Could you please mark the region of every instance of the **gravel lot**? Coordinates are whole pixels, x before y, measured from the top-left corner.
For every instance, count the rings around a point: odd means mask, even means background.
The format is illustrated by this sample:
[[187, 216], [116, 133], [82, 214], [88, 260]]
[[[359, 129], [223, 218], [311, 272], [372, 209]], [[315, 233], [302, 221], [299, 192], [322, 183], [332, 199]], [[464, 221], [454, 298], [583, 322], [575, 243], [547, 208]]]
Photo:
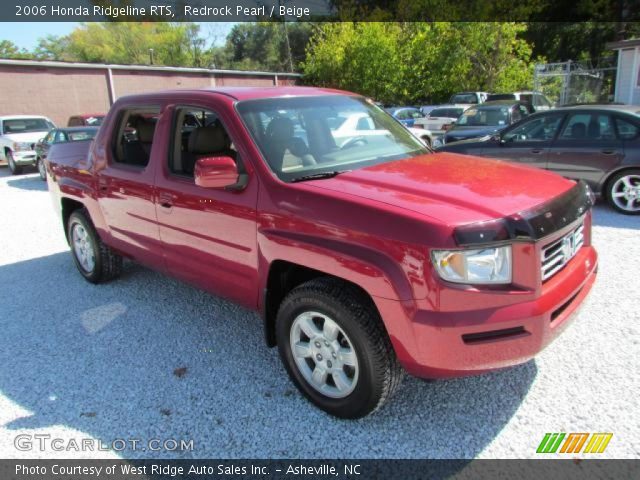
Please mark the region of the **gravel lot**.
[[[601, 256], [599, 280], [576, 322], [537, 359], [519, 367], [478, 377], [430, 383], [407, 377], [396, 397], [381, 411], [363, 420], [349, 422], [332, 419], [306, 402], [290, 383], [274, 349], [265, 348], [258, 315], [129, 262], [121, 279], [102, 286], [90, 285], [77, 273], [45, 187], [35, 173], [12, 178], [4, 166], [0, 170], [0, 281], [3, 293], [0, 303], [0, 458], [68, 457], [303, 458], [493, 458], [536, 457], [535, 451], [545, 432], [611, 432], [615, 433], [603, 457], [640, 458], [640, 416], [637, 409], [640, 392], [640, 327], [639, 300], [640, 218], [617, 215], [601, 204], [595, 209], [595, 243]], [[45, 434], [66, 439], [99, 439], [107, 445], [117, 439], [140, 439], [143, 445], [150, 439], [194, 440], [193, 452], [126, 450], [122, 452], [18, 451], [13, 440], [19, 434]]]

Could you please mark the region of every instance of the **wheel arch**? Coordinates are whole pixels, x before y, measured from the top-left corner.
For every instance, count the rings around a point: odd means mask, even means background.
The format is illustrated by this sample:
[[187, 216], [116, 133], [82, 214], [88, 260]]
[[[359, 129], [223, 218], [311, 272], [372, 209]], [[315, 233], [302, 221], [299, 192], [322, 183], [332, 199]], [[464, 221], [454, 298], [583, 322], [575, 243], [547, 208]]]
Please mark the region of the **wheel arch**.
[[348, 285], [361, 295], [364, 301], [369, 302], [373, 309], [378, 310], [372, 297], [366, 290], [356, 283], [343, 277], [312, 268], [286, 260], [276, 260], [270, 263], [266, 285], [264, 289], [262, 303], [262, 313], [266, 343], [270, 347], [275, 347], [277, 344], [275, 332], [275, 322], [279, 307], [282, 301], [289, 292], [298, 286], [311, 280], [319, 278], [330, 278]]
[[69, 243], [68, 232], [68, 222], [70, 217], [73, 212], [78, 210], [85, 209], [85, 205], [81, 202], [77, 200], [66, 197], [61, 197], [61, 208], [62, 224], [64, 232], [68, 243]]
[[612, 180], [615, 176], [623, 172], [635, 170], [640, 172], [640, 165], [624, 165], [608, 173], [602, 181], [600, 185], [600, 193], [602, 198], [606, 200], [610, 200], [608, 191]]

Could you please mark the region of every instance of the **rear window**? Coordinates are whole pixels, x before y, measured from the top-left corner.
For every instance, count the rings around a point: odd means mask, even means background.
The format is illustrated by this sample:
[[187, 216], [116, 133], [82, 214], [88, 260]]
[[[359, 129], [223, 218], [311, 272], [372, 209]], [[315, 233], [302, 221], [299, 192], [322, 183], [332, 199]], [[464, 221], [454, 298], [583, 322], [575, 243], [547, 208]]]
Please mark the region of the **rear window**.
[[438, 117], [457, 118], [464, 112], [464, 108], [443, 108], [439, 109], [434, 109], [429, 113], [429, 117], [434, 117], [432, 118]]
[[493, 94], [488, 96], [487, 101], [504, 100], [515, 100], [516, 98], [514, 94]]
[[474, 93], [459, 93], [461, 94], [456, 94], [451, 97], [449, 103], [472, 104], [477, 104], [478, 102], [477, 95]]
[[24, 133], [42, 131], [48, 131], [56, 126], [45, 119], [41, 118], [24, 118], [22, 119], [11, 119], [3, 121], [3, 133], [7, 134]]
[[97, 132], [97, 130], [92, 129], [90, 130], [68, 131], [67, 134], [68, 141], [74, 142], [75, 141], [82, 141], [89, 140], [94, 138]]

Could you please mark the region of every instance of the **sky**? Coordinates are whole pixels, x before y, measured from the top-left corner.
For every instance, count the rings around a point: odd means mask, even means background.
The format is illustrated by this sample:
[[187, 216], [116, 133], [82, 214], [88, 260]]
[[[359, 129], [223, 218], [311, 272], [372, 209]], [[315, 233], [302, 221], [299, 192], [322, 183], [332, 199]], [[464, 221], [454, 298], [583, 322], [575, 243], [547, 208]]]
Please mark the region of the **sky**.
[[[66, 35], [80, 24], [77, 22], [0, 22], [0, 40], [10, 40], [19, 47], [31, 50], [37, 46], [38, 39], [50, 35]], [[202, 36], [209, 39], [219, 45], [223, 44], [227, 35], [235, 23], [233, 22], [222, 22], [208, 23], [203, 22], [199, 23], [201, 28], [200, 32]]]

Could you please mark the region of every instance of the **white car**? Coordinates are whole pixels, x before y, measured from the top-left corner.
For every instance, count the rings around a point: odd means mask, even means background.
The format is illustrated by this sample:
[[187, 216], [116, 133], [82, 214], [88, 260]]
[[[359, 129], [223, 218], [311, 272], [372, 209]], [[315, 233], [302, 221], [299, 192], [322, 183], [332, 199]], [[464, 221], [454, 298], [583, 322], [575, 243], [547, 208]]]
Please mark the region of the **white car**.
[[[373, 119], [368, 115], [364, 113], [356, 113], [347, 117], [339, 118], [337, 121], [338, 125], [331, 132], [338, 146], [341, 147], [355, 138], [360, 137], [383, 135], [389, 132], [385, 130], [376, 129]], [[433, 138], [432, 134], [429, 130], [409, 127], [404, 126], [426, 146], [431, 146]]]
[[422, 128], [428, 130], [432, 133], [432, 136], [439, 137], [443, 135], [450, 126], [454, 124], [464, 111], [472, 106], [468, 104], [446, 104], [444, 105], [440, 105], [429, 112], [426, 117], [415, 119], [414, 128]]
[[15, 115], [13, 116], [4, 116], [0, 117], [0, 162], [6, 162], [12, 174], [21, 174], [24, 166], [35, 165], [37, 157], [35, 150], [35, 144], [43, 138], [51, 129], [55, 128], [54, 123], [48, 118], [43, 116], [21, 115]]

